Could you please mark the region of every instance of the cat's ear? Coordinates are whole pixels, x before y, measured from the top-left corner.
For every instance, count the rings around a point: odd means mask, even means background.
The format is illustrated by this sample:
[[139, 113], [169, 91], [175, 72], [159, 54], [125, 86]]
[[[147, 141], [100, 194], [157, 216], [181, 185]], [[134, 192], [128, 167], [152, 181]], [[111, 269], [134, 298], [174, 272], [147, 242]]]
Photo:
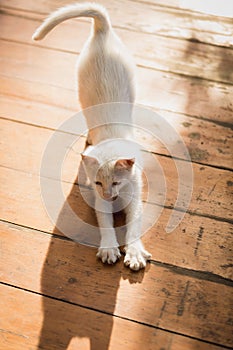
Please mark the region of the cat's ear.
[[117, 162], [115, 164], [115, 169], [120, 170], [130, 170], [134, 164], [135, 162], [135, 158], [131, 158], [133, 159], [123, 159], [117, 160]]
[[86, 166], [94, 166], [99, 165], [99, 163], [97, 159], [93, 157], [82, 154], [81, 153], [82, 160]]

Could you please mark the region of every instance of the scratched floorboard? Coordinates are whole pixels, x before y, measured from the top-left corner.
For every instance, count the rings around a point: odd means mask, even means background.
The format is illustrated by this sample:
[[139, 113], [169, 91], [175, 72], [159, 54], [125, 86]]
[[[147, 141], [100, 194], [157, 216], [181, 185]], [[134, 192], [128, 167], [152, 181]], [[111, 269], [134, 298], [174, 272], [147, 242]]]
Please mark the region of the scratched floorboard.
[[[194, 175], [193, 192], [189, 208], [181, 224], [170, 235], [164, 232], [176, 200], [178, 180], [176, 167], [166, 147], [141, 131], [137, 133], [138, 140], [146, 144], [152, 157], [157, 160], [164, 172], [167, 183], [167, 194], [163, 209], [160, 196], [148, 201], [146, 196], [148, 185], [157, 190], [161, 183], [158, 175], [156, 181], [145, 183], [143, 196], [145, 211], [144, 218], [150, 222], [152, 212], [161, 214], [156, 225], [152, 225], [143, 239], [146, 248], [152, 252], [152, 260], [144, 271], [133, 273], [123, 266], [123, 258], [114, 266], [105, 266], [95, 258], [96, 250], [74, 242], [63, 235], [59, 227], [72, 228], [73, 223], [67, 215], [67, 204], [86, 222], [96, 226], [95, 214], [83, 200], [78, 185], [83, 186], [82, 179], [77, 173], [85, 138], [81, 136], [67, 153], [61, 177], [65, 200], [57, 210], [56, 221], [51, 220], [43, 205], [40, 193], [40, 164], [45, 146], [57, 127], [80, 109], [75, 90], [75, 61], [90, 29], [90, 21], [74, 20], [60, 25], [45, 41], [36, 44], [31, 41], [31, 34], [43, 17], [52, 10], [71, 1], [65, 0], [32, 1], [24, 0], [2, 0], [0, 18], [0, 45], [1, 49], [0, 68], [0, 97], [1, 153], [0, 172], [2, 205], [0, 211], [0, 262], [1, 266], [0, 285], [0, 348], [7, 350], [106, 350], [145, 350], [210, 350], [231, 349], [233, 345], [232, 329], [233, 285], [232, 233], [233, 169], [232, 155], [233, 141], [232, 128], [233, 112], [232, 39], [233, 27], [231, 18], [216, 16], [193, 10], [190, 4], [176, 0], [120, 0], [100, 1], [109, 11], [114, 28], [132, 52], [136, 62], [138, 83], [137, 100], [142, 106], [151, 108], [163, 116], [182, 137], [190, 153]], [[155, 170], [145, 154], [145, 168], [152, 176]], [[55, 185], [57, 178], [53, 176], [48, 179], [51, 190]], [[80, 239], [87, 240], [81, 224], [79, 228]], [[83, 126], [81, 120], [74, 133], [78, 136]], [[61, 134], [67, 137], [68, 130], [63, 126]], [[182, 155], [177, 164], [185, 164]], [[122, 223], [122, 217], [118, 215], [115, 220]], [[146, 127], [153, 128], [148, 120]]]

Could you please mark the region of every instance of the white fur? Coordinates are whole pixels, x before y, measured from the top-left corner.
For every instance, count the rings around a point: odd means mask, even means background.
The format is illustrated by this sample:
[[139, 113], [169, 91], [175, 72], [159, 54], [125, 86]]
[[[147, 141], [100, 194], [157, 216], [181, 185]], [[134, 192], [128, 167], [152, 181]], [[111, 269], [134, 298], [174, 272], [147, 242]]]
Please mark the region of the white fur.
[[[133, 140], [132, 115], [132, 107], [135, 99], [134, 66], [130, 56], [118, 37], [113, 31], [107, 12], [102, 6], [92, 3], [85, 3], [66, 6], [52, 13], [36, 31], [33, 36], [33, 40], [40, 40], [59, 23], [70, 18], [79, 17], [92, 17], [94, 21], [93, 30], [80, 56], [78, 66], [78, 81], [79, 97], [87, 123], [89, 129], [88, 140], [93, 146], [88, 148], [83, 156], [83, 162], [88, 176], [95, 190], [96, 196], [95, 208], [101, 234], [101, 243], [97, 255], [103, 262], [114, 263], [120, 257], [120, 253], [113, 225], [112, 207], [113, 203], [112, 199], [117, 195], [124, 203], [124, 208], [126, 215], [127, 231], [125, 241], [125, 265], [135, 270], [146, 267], [146, 262], [151, 256], [144, 248], [140, 239], [142, 210], [141, 195], [141, 163], [140, 152], [136, 146], [132, 148], [128, 144], [124, 146], [124, 140], [120, 147], [118, 143], [103, 143], [107, 140], [114, 139]], [[96, 180], [102, 185], [95, 185]], [[132, 198], [128, 197], [130, 192]]]

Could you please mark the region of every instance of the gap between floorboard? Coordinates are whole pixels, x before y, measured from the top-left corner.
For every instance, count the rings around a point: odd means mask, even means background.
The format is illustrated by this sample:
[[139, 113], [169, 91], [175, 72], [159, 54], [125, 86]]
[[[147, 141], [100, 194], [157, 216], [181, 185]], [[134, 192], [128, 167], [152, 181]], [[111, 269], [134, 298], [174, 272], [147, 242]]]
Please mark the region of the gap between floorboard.
[[[151, 258], [150, 263], [156, 266], [165, 268], [169, 270], [178, 275], [187, 276], [198, 280], [202, 280], [228, 286], [233, 287], [233, 280], [229, 279], [230, 278], [225, 278], [217, 274], [215, 274], [211, 272], [196, 270], [178, 266], [160, 261], [152, 259]], [[48, 232], [31, 227], [19, 224], [14, 223], [0, 218], [0, 222], [6, 223], [13, 227], [17, 227], [18, 229], [23, 228], [47, 235], [48, 235], [52, 238], [73, 242], [73, 240], [65, 236], [60, 236], [60, 235]], [[124, 256], [124, 252], [122, 252], [123, 254]]]
[[116, 315], [113, 313], [109, 313], [109, 312], [94, 308], [82, 305], [82, 304], [75, 303], [61, 298], [61, 299], [45, 294], [44, 294], [31, 290], [17, 286], [13, 285], [3, 282], [0, 281], [0, 284], [3, 285], [23, 291], [53, 300], [55, 300], [59, 302], [68, 304], [73, 306], [78, 307], [96, 312], [98, 312], [106, 315], [124, 320], [152, 328], [161, 330], [166, 332], [185, 337], [191, 339], [195, 340], [200, 341], [206, 344], [218, 346], [222, 347], [224, 349], [231, 349], [233, 348], [224, 345], [206, 340], [200, 338], [177, 332], [157, 326], [135, 320], [125, 317]]

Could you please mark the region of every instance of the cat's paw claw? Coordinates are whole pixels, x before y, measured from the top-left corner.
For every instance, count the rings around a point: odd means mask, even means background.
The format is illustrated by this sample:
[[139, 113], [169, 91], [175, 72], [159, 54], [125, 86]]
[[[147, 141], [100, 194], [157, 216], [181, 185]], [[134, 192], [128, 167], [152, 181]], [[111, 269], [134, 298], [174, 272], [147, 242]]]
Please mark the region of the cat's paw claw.
[[102, 260], [103, 263], [114, 264], [121, 256], [121, 254], [118, 248], [99, 248], [98, 250], [97, 257]]
[[127, 266], [131, 269], [135, 271], [139, 271], [138, 270], [146, 267], [146, 265], [147, 261], [151, 258], [151, 254], [144, 249], [142, 249], [136, 250], [135, 248], [133, 249], [128, 248], [125, 255], [124, 262], [125, 266]]

